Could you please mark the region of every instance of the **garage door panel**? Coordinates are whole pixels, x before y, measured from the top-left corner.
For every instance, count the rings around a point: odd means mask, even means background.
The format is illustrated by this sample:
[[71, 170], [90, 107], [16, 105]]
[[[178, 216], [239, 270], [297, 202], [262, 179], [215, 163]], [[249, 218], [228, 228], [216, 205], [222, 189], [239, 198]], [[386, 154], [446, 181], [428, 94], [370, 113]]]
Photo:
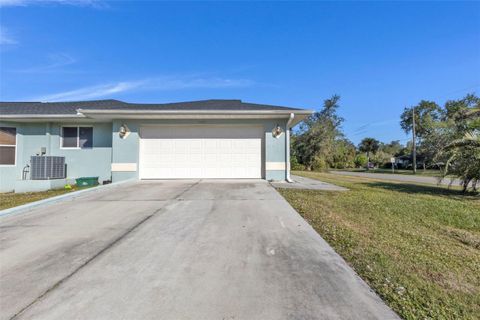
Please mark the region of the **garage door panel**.
[[203, 158], [203, 155], [200, 153], [196, 154], [190, 154], [189, 161], [191, 165], [195, 168], [197, 168], [201, 167], [202, 162]]
[[261, 126], [147, 126], [141, 128], [140, 136], [140, 177], [144, 179], [179, 178], [261, 178], [262, 148], [263, 131]]
[[232, 140], [230, 139], [222, 139], [218, 140], [218, 146], [221, 150], [221, 152], [227, 152], [233, 148], [232, 144]]

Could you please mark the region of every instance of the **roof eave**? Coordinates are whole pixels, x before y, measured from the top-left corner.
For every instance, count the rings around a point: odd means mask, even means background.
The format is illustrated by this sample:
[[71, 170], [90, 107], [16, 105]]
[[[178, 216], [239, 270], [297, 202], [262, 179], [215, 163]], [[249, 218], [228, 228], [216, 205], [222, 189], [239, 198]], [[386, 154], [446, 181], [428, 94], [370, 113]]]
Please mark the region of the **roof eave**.
[[309, 115], [314, 112], [311, 110], [297, 109], [275, 110], [200, 110], [133, 110], [113, 110], [91, 109], [81, 109], [77, 109], [78, 113], [86, 115], [101, 114], [117, 114], [140, 115], [165, 114], [204, 114], [227, 115], [236, 114], [243, 115], [247, 114], [256, 115], [267, 114], [265, 115], [273, 114], [277, 114], [290, 115], [290, 113], [299, 114], [305, 114]]
[[268, 119], [289, 118], [292, 113], [295, 115], [291, 125], [294, 126], [307, 117], [314, 111], [300, 109], [296, 110], [235, 110], [231, 111], [217, 110], [122, 110], [94, 110], [78, 109], [76, 114], [18, 114], [0, 115], [0, 120], [13, 121], [44, 121], [48, 120], [53, 122], [64, 121], [109, 121], [115, 119]]
[[8, 114], [4, 115], [0, 114], [0, 120], [24, 120], [28, 119], [33, 120], [52, 120], [77, 119], [84, 119], [85, 117], [84, 115], [80, 114]]
[[77, 111], [92, 119], [104, 120], [111, 119], [192, 119], [270, 119], [289, 118], [293, 112], [294, 118], [291, 124], [293, 126], [300, 122], [310, 115], [314, 111], [301, 109], [297, 110], [235, 110], [231, 111], [219, 110], [90, 110], [78, 109]]

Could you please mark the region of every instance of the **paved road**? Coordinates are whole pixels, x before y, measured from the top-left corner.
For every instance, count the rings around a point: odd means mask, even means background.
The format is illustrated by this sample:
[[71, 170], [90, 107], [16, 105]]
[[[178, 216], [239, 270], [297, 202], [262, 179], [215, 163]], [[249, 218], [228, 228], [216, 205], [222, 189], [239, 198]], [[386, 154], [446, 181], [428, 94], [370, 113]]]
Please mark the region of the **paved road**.
[[294, 189], [309, 190], [332, 191], [348, 191], [348, 189], [343, 187], [321, 181], [316, 179], [312, 179], [305, 177], [294, 175], [291, 176], [293, 182], [289, 183], [285, 182], [270, 182], [270, 184], [276, 188]]
[[[332, 173], [337, 174], [349, 176], [354, 176], [372, 178], [385, 180], [389, 180], [407, 182], [411, 182], [431, 184], [438, 184], [438, 179], [435, 177], [416, 175], [395, 174], [377, 173], [358, 172], [342, 171], [332, 171]], [[450, 179], [444, 179], [440, 184], [446, 185], [450, 185]], [[456, 179], [451, 184], [455, 186], [460, 186], [460, 180]]]
[[1, 263], [0, 304], [2, 319], [263, 319], [398, 319], [395, 315], [267, 182], [259, 180], [227, 181], [147, 181], [121, 186], [22, 214], [0, 218], [1, 241], [0, 254]]

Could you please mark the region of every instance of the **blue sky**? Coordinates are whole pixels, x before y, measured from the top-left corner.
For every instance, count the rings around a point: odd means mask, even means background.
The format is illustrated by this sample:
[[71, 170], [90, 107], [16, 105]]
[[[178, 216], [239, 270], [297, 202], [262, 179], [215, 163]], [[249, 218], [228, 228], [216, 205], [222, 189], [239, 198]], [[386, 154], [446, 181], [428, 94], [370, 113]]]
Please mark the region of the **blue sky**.
[[253, 102], [318, 109], [324, 100], [334, 94], [341, 95], [341, 114], [345, 119], [344, 132], [356, 144], [366, 135], [385, 141], [408, 139], [399, 127], [399, 116], [405, 106], [413, 105], [423, 98], [442, 103], [446, 100], [459, 98], [469, 92], [480, 92], [480, 2], [180, 2], [174, 3], [154, 1], [144, 2], [77, 0], [0, 0], [0, 100], [5, 101], [41, 100], [48, 101], [114, 98], [134, 102], [167, 102], [217, 98], [235, 98]]

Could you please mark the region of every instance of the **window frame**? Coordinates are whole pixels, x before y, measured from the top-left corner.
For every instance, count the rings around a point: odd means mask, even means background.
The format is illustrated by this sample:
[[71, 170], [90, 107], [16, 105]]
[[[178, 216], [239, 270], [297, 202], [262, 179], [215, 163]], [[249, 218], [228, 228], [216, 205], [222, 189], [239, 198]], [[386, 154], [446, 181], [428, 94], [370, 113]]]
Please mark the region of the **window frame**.
[[[94, 130], [93, 125], [62, 125], [60, 129], [60, 149], [69, 150], [76, 150], [93, 149], [94, 141], [94, 137], [93, 132]], [[64, 133], [63, 129], [66, 128], [75, 128], [77, 129], [76, 140], [76, 147], [63, 147], [64, 135], [63, 137]], [[92, 146], [90, 147], [80, 147], [80, 128], [91, 128], [92, 130]]]
[[13, 126], [0, 126], [0, 127], [5, 128], [11, 128], [15, 129], [15, 145], [10, 145], [0, 144], [0, 147], [8, 147], [15, 148], [14, 164], [0, 164], [0, 167], [16, 167], [17, 163], [17, 158], [18, 142], [17, 135], [18, 137], [17, 127]]

